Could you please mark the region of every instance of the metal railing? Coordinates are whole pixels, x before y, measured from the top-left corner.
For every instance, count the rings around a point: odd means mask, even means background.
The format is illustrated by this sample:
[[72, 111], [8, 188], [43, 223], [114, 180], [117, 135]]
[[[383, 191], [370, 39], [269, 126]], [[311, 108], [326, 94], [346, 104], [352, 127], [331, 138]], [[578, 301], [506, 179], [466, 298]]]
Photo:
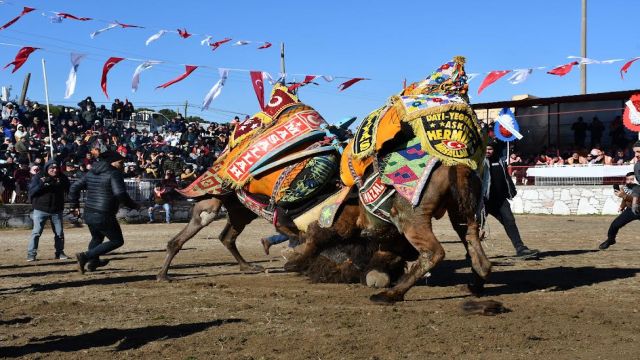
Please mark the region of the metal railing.
[[[142, 180], [132, 179], [125, 179], [125, 184], [127, 192], [132, 199], [138, 202], [145, 201], [149, 201], [153, 192], [156, 183], [163, 181], [160, 179], [146, 179]], [[80, 198], [81, 203], [82, 201], [83, 203], [86, 197], [86, 192], [82, 191]]]
[[626, 172], [631, 171], [632, 165], [607, 165], [589, 164], [587, 165], [545, 165], [523, 166], [509, 166], [508, 172], [514, 183], [518, 186], [536, 185], [539, 186], [562, 186], [585, 185], [604, 185], [619, 184], [623, 183]]

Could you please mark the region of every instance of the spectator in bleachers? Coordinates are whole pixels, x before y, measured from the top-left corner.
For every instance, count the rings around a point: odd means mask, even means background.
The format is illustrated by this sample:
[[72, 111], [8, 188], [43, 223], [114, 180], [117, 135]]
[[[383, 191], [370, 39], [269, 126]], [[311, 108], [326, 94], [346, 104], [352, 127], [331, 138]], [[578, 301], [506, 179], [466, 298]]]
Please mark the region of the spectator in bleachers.
[[574, 143], [576, 146], [583, 147], [585, 146], [585, 141], [586, 133], [588, 129], [588, 126], [580, 115], [577, 120], [577, 121], [572, 124], [571, 128], [574, 133]]

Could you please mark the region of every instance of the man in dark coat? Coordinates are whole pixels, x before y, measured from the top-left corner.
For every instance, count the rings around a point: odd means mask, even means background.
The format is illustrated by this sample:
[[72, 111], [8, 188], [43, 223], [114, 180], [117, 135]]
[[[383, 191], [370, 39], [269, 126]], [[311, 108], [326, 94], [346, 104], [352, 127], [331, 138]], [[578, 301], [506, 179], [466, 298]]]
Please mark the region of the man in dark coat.
[[529, 258], [536, 257], [539, 251], [530, 249], [523, 243], [508, 201], [516, 195], [516, 189], [510, 176], [508, 176], [506, 163], [499, 156], [494, 150], [495, 143], [491, 143], [487, 145], [486, 154], [486, 158], [484, 162], [482, 194], [484, 198], [484, 204], [486, 212], [496, 218], [503, 226], [516, 251], [516, 257]]
[[33, 228], [27, 251], [27, 261], [35, 261], [36, 259], [39, 240], [47, 220], [50, 219], [54, 233], [55, 258], [64, 260], [70, 259], [64, 252], [63, 212], [65, 195], [69, 190], [70, 184], [68, 179], [60, 170], [54, 160], [51, 160], [44, 165], [44, 172], [33, 176], [29, 184], [28, 191], [28, 196], [33, 208]]
[[634, 165], [634, 170], [633, 174], [629, 173], [627, 175], [627, 180], [625, 186], [615, 192], [617, 196], [622, 197], [625, 208], [621, 213], [612, 223], [609, 229], [606, 240], [599, 245], [599, 249], [604, 250], [616, 243], [616, 237], [619, 230], [628, 223], [634, 220], [640, 220], [640, 203], [639, 199], [640, 195], [640, 186], [632, 183], [631, 178], [632, 174], [635, 178], [637, 184], [640, 180], [640, 141], [636, 141], [633, 146], [633, 149], [636, 162]]
[[[110, 150], [101, 154], [98, 161], [94, 164], [86, 176], [74, 183], [71, 187], [69, 198], [75, 213], [79, 215], [79, 202], [81, 189], [86, 191], [84, 219], [89, 228], [92, 237], [88, 247], [88, 251], [77, 253], [76, 257], [80, 273], [84, 273], [86, 264], [89, 271], [94, 271], [97, 267], [107, 265], [100, 261], [99, 257], [122, 246], [124, 242], [122, 232], [116, 217], [120, 204], [128, 208], [139, 209], [140, 205], [130, 198], [127, 193], [122, 172], [124, 158], [116, 152]], [[106, 236], [109, 242], [103, 242]]]

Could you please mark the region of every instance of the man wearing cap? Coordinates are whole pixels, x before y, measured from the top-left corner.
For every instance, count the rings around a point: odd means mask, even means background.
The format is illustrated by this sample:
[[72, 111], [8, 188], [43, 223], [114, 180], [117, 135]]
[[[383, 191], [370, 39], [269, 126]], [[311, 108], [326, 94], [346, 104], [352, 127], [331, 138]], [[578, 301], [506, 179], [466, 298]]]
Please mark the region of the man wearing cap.
[[[73, 184], [69, 194], [69, 198], [75, 213], [79, 216], [79, 200], [81, 190], [86, 190], [84, 221], [88, 225], [91, 235], [91, 240], [88, 247], [88, 251], [77, 253], [76, 257], [80, 273], [85, 273], [85, 264], [90, 272], [98, 267], [106, 265], [106, 262], [101, 262], [99, 257], [122, 246], [124, 242], [123, 236], [116, 215], [120, 205], [134, 209], [139, 209], [140, 205], [130, 198], [126, 191], [122, 171], [124, 158], [116, 152], [109, 150], [99, 155], [99, 160], [93, 165], [91, 170], [84, 177]], [[110, 241], [103, 242], [105, 237]]]
[[530, 249], [524, 245], [519, 233], [508, 199], [512, 199], [516, 194], [515, 186], [510, 176], [508, 176], [506, 163], [499, 156], [494, 150], [496, 144], [494, 140], [487, 145], [484, 163], [482, 192], [484, 200], [485, 211], [496, 218], [503, 226], [516, 251], [516, 256], [522, 258], [531, 258], [536, 257], [539, 251]]
[[38, 245], [47, 220], [51, 221], [52, 226], [54, 233], [54, 238], [55, 258], [63, 260], [70, 259], [64, 252], [63, 212], [64, 206], [64, 195], [68, 192], [70, 185], [68, 178], [61, 172], [54, 160], [50, 160], [45, 164], [44, 173], [40, 173], [36, 172], [29, 183], [28, 192], [28, 196], [33, 208], [32, 218], [33, 220], [33, 228], [27, 251], [27, 261], [31, 262], [36, 260]]

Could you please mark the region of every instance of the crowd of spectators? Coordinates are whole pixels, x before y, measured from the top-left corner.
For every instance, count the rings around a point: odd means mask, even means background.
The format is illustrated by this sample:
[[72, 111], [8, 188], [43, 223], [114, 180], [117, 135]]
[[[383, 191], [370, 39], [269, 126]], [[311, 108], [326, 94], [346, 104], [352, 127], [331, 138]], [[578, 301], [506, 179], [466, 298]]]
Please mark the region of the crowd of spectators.
[[[135, 110], [132, 102], [116, 99], [109, 110], [104, 104], [97, 108], [90, 96], [79, 103], [77, 108], [63, 107], [57, 116], [51, 116], [51, 127], [53, 155], [63, 172], [72, 181], [90, 170], [98, 155], [107, 150], [114, 150], [126, 158], [125, 178], [150, 179], [161, 181], [166, 188], [185, 186], [210, 167], [227, 144], [230, 128], [229, 124], [188, 122], [179, 114], [167, 124], [152, 132], [132, 119]], [[0, 142], [0, 182], [5, 191], [1, 193], [3, 202], [18, 203], [26, 202], [26, 189], [31, 177], [37, 175], [51, 156], [47, 112], [38, 103], [27, 100], [20, 105], [9, 102], [2, 103]]]

